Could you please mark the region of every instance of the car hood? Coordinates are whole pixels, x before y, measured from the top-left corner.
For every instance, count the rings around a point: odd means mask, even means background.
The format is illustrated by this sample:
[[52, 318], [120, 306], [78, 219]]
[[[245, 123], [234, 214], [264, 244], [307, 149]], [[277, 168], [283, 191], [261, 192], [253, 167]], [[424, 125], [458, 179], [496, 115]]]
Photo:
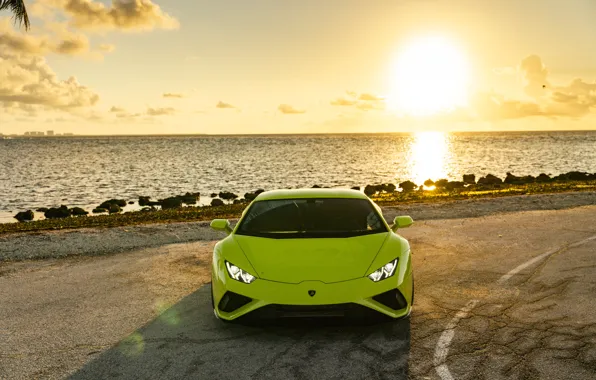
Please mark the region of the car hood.
[[274, 239], [241, 235], [235, 235], [234, 238], [245, 254], [256, 271], [257, 277], [268, 280], [289, 283], [299, 283], [303, 281], [315, 280], [330, 283], [344, 281], [363, 277], [381, 248], [389, 233], [374, 234], [347, 238], [311, 238], [289, 239]]

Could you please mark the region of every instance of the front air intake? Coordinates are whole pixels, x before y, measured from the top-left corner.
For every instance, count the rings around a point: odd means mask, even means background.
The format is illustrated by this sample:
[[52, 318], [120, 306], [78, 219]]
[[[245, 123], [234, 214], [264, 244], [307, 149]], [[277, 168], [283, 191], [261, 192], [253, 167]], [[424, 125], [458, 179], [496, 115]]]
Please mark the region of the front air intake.
[[405, 299], [401, 293], [398, 289], [393, 289], [386, 292], [377, 295], [371, 298], [376, 301], [394, 310], [400, 310], [407, 307], [407, 303]]
[[232, 312], [245, 305], [252, 301], [252, 299], [248, 297], [229, 291], [224, 294], [224, 295], [220, 301], [218, 306], [219, 310], [226, 312]]

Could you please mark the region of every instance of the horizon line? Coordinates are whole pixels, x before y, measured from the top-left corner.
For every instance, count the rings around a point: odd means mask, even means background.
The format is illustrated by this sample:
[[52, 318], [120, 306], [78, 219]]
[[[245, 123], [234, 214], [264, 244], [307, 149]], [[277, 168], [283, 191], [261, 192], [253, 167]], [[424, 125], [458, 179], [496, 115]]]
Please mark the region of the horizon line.
[[182, 137], [191, 137], [195, 136], [212, 137], [231, 137], [236, 136], [240, 137], [249, 136], [307, 136], [340, 135], [408, 135], [423, 132], [438, 132], [452, 134], [458, 134], [513, 133], [550, 133], [554, 132], [558, 133], [565, 132], [596, 132], [596, 129], [573, 129], [571, 130], [513, 130], [469, 131], [445, 131], [429, 130], [401, 132], [316, 132], [274, 133], [249, 133], [227, 134], [195, 133], [166, 133], [144, 134], [85, 134], [53, 135], [49, 136], [47, 135], [33, 136], [21, 134], [4, 134], [0, 133], [1, 137], [34, 138], [53, 138], [100, 137], [173, 137], [177, 136]]

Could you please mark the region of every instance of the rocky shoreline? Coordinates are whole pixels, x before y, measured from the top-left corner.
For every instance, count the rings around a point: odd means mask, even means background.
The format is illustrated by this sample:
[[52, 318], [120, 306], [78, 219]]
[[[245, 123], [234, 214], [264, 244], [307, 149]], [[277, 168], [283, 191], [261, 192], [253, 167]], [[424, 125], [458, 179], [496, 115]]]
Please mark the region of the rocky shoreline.
[[[491, 174], [481, 177], [477, 180], [475, 174], [465, 174], [462, 181], [451, 181], [444, 179], [433, 180], [429, 179], [422, 184], [417, 184], [409, 180], [397, 184], [377, 184], [351, 188], [363, 192], [370, 197], [381, 195], [385, 196], [397, 193], [423, 192], [434, 191], [438, 192], [467, 191], [489, 191], [512, 185], [524, 185], [536, 183], [546, 184], [556, 182], [561, 183], [581, 181], [596, 181], [596, 173], [574, 171], [551, 177], [544, 173], [537, 176], [516, 176], [511, 173], [506, 173], [504, 180]], [[199, 192], [187, 193], [153, 201], [150, 196], [141, 196], [135, 200], [115, 199], [106, 200], [93, 209], [92, 213], [98, 215], [105, 215], [121, 213], [126, 205], [138, 204], [141, 212], [152, 212], [160, 210], [169, 210], [192, 206], [197, 204], [201, 196]], [[43, 213], [45, 219], [63, 219], [73, 217], [85, 217], [91, 213], [79, 207], [68, 208], [70, 207], [63, 205], [59, 207], [39, 208], [35, 211], [29, 210], [19, 212], [13, 217], [20, 222], [32, 222], [35, 218], [35, 212]], [[211, 203], [202, 207], [219, 207], [228, 204], [237, 204], [248, 203], [265, 189], [259, 189], [252, 192], [245, 193], [243, 198], [229, 190], [210, 194]], [[315, 184], [312, 188], [319, 188], [326, 187]]]

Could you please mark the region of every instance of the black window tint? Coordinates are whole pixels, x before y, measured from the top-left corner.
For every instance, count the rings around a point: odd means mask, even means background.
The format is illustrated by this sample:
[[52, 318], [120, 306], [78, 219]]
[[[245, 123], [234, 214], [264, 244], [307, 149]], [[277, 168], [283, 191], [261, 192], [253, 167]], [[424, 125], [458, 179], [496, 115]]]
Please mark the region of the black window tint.
[[287, 237], [354, 236], [387, 231], [377, 211], [369, 201], [364, 199], [348, 199], [322, 198], [320, 199], [291, 199], [260, 201], [253, 204], [243, 219], [236, 233], [246, 235], [279, 237]]

